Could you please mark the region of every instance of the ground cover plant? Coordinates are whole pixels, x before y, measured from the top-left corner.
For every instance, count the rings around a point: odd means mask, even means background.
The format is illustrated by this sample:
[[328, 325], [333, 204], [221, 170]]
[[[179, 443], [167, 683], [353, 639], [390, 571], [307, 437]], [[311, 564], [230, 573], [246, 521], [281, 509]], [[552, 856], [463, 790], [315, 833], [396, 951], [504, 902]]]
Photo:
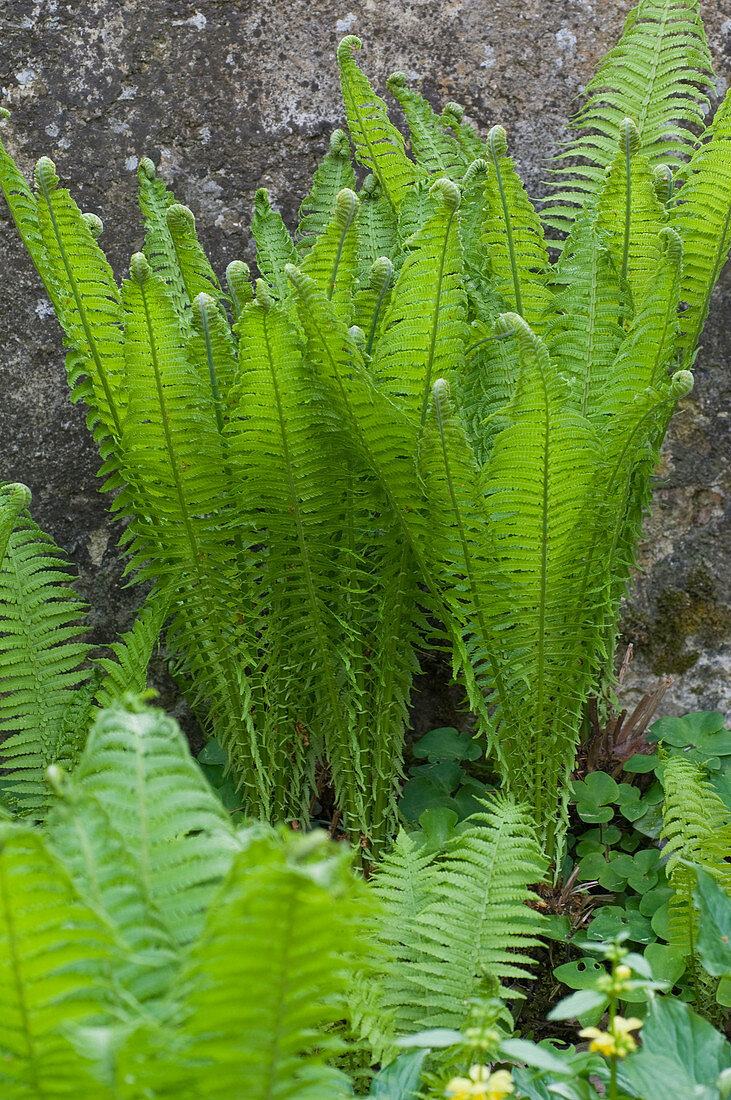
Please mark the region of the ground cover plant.
[[[731, 241], [731, 97], [703, 129], [711, 65], [697, 5], [691, 0], [642, 0], [591, 83], [571, 141], [552, 164], [555, 185], [540, 217], [519, 180], [499, 124], [482, 138], [450, 103], [439, 116], [397, 72], [387, 82], [407, 121], [412, 155], [356, 61], [359, 40], [349, 35], [337, 49], [348, 131], [335, 131], [292, 236], [261, 190], [251, 218], [259, 276], [235, 259], [220, 282], [196, 237], [194, 220], [143, 158], [138, 173], [146, 242], [120, 288], [99, 245], [100, 218], [80, 211], [44, 156], [31, 186], [1, 149], [0, 185], [64, 329], [72, 397], [86, 404], [113, 510], [123, 518], [128, 577], [147, 593], [134, 628], [102, 656], [83, 642], [83, 614], [64, 555], [32, 520], [24, 486], [0, 484], [0, 756], [5, 814], [0, 840], [3, 1096], [192, 1097], [480, 1096], [653, 1097], [728, 1095], [731, 1055], [719, 1031], [729, 1000], [729, 735], [717, 714], [657, 723], [631, 755], [605, 760], [591, 743], [577, 755], [588, 708], [611, 710], [617, 617], [650, 495], [650, 477], [675, 404], [690, 391], [698, 338]], [[433, 730], [405, 754], [408, 703], [420, 651], [446, 648], [475, 720], [473, 731]], [[147, 664], [161, 634], [209, 744], [194, 763], [174, 722], [144, 703]], [[311, 827], [331, 790], [333, 843]], [[547, 992], [529, 993], [536, 963]]]

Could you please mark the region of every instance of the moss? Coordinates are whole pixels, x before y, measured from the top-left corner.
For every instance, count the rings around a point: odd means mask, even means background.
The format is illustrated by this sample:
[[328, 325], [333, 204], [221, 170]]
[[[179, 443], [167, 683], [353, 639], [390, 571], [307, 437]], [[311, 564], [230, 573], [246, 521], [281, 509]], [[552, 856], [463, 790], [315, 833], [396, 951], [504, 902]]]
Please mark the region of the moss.
[[659, 593], [654, 614], [649, 616], [632, 608], [623, 619], [622, 634], [627, 642], [633, 642], [636, 650], [645, 652], [654, 673], [682, 673], [694, 665], [701, 655], [701, 651], [687, 648], [686, 643], [688, 637], [703, 643], [705, 647], [712, 648], [721, 644], [731, 628], [731, 609], [718, 602], [715, 584], [705, 567], [699, 566], [690, 573], [683, 588], [666, 588]]

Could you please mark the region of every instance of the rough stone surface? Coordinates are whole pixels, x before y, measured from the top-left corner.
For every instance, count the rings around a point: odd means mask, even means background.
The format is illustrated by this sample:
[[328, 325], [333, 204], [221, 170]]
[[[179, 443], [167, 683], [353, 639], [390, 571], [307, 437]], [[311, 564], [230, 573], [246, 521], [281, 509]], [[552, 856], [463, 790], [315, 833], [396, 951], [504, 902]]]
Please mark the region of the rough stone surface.
[[[290, 225], [332, 128], [343, 123], [335, 61], [335, 45], [345, 33], [358, 33], [365, 45], [359, 59], [381, 92], [390, 71], [401, 69], [418, 79], [420, 88], [435, 105], [456, 98], [482, 129], [501, 121], [530, 191], [539, 195], [544, 161], [565, 134], [573, 99], [621, 32], [628, 0], [287, 0], [199, 0], [0, 0], [0, 100], [14, 115], [3, 127], [3, 139], [28, 175], [39, 155], [51, 155], [82, 208], [100, 214], [106, 226], [102, 240], [119, 278], [142, 237], [135, 201], [135, 165], [146, 154], [196, 214], [201, 234], [219, 272], [232, 258], [252, 258], [247, 226], [255, 189], [266, 185]], [[698, 706], [731, 711], [731, 540], [729, 534], [729, 400], [731, 273], [727, 272], [714, 300], [698, 364], [696, 388], [675, 420], [659, 474], [655, 508], [641, 552], [642, 571], [626, 612], [624, 638], [635, 642], [637, 655], [626, 684], [629, 701], [663, 672], [677, 678], [662, 707], [671, 713]], [[0, 214], [0, 476], [32, 486], [35, 516], [69, 552], [80, 572], [80, 585], [91, 604], [95, 640], [108, 639], [127, 626], [138, 595], [122, 586], [116, 539], [95, 486], [96, 454], [83, 425], [83, 411], [68, 404], [59, 329], [38, 279], [4, 208]], [[731, 71], [731, 1], [701, 2], [722, 94]]]

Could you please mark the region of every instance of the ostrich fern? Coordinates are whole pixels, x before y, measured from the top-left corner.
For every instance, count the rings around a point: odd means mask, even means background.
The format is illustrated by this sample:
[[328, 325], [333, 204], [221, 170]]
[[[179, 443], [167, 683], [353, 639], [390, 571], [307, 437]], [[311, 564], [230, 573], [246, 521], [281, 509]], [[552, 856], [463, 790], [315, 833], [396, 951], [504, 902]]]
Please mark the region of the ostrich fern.
[[[565, 827], [567, 787], [586, 698], [611, 676], [617, 616], [650, 496], [650, 476], [674, 406], [692, 387], [691, 367], [712, 291], [731, 245], [731, 98], [699, 139], [711, 66], [696, 0], [641, 0], [591, 84], [575, 124], [576, 138], [553, 161], [559, 183], [541, 217], [517, 174], [503, 127], [479, 137], [453, 103], [438, 115], [398, 72], [388, 82], [406, 117], [414, 157], [354, 58], [361, 41], [348, 35], [336, 51], [354, 160], [368, 173], [360, 186], [344, 132], [337, 130], [305, 200], [294, 238], [261, 189], [251, 218], [260, 279], [252, 286], [246, 264], [234, 259], [221, 283], [196, 238], [194, 220], [143, 159], [138, 170], [146, 240], [120, 289], [98, 244], [99, 219], [79, 211], [45, 157], [36, 168], [34, 192], [2, 150], [0, 180], [14, 219], [55, 305], [69, 349], [66, 368], [76, 397], [86, 401], [107, 487], [119, 490], [114, 506], [128, 521], [124, 540], [132, 579], [149, 581], [180, 670], [206, 728], [223, 743], [246, 810], [268, 820], [307, 821], [320, 769], [327, 767], [352, 840], [376, 851], [394, 825], [407, 709], [418, 650], [441, 621], [460, 678], [509, 794], [532, 807], [543, 844], [555, 856]], [[546, 240], [544, 225], [568, 233], [564, 241]], [[151, 611], [139, 631], [162, 623]]]

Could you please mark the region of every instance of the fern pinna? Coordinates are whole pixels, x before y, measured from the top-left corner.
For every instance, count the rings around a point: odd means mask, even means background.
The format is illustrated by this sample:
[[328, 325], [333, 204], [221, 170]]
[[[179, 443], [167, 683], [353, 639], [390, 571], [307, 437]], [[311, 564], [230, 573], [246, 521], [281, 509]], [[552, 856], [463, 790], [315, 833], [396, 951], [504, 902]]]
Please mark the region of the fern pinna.
[[98, 246], [99, 220], [79, 212], [46, 158], [37, 166], [35, 194], [3, 151], [0, 180], [14, 218], [57, 309], [69, 348], [68, 371], [76, 396], [83, 397], [126, 528], [129, 569], [168, 610], [167, 638], [202, 723], [224, 743], [245, 809], [269, 820], [307, 821], [328, 774], [352, 840], [376, 849], [394, 824], [406, 715], [418, 649], [442, 622], [455, 667], [509, 794], [532, 807], [542, 840], [553, 855], [561, 847], [567, 789], [586, 698], [611, 679], [618, 605], [631, 573], [655, 460], [674, 407], [692, 386], [691, 366], [711, 294], [731, 244], [730, 98], [698, 141], [711, 66], [696, 0], [641, 0], [592, 82], [572, 140], [552, 161], [556, 185], [541, 217], [526, 193], [499, 124], [482, 139], [452, 103], [439, 115], [396, 73], [388, 83], [408, 120], [413, 156], [355, 59], [361, 41], [348, 35], [337, 50], [349, 140], [366, 177], [360, 187], [344, 131], [335, 132], [292, 236], [263, 189], [256, 194], [252, 223], [260, 279], [254, 288], [242, 261], [232, 261], [221, 284], [198, 242], [193, 220], [143, 158], [138, 175], [146, 241], [120, 291]]

